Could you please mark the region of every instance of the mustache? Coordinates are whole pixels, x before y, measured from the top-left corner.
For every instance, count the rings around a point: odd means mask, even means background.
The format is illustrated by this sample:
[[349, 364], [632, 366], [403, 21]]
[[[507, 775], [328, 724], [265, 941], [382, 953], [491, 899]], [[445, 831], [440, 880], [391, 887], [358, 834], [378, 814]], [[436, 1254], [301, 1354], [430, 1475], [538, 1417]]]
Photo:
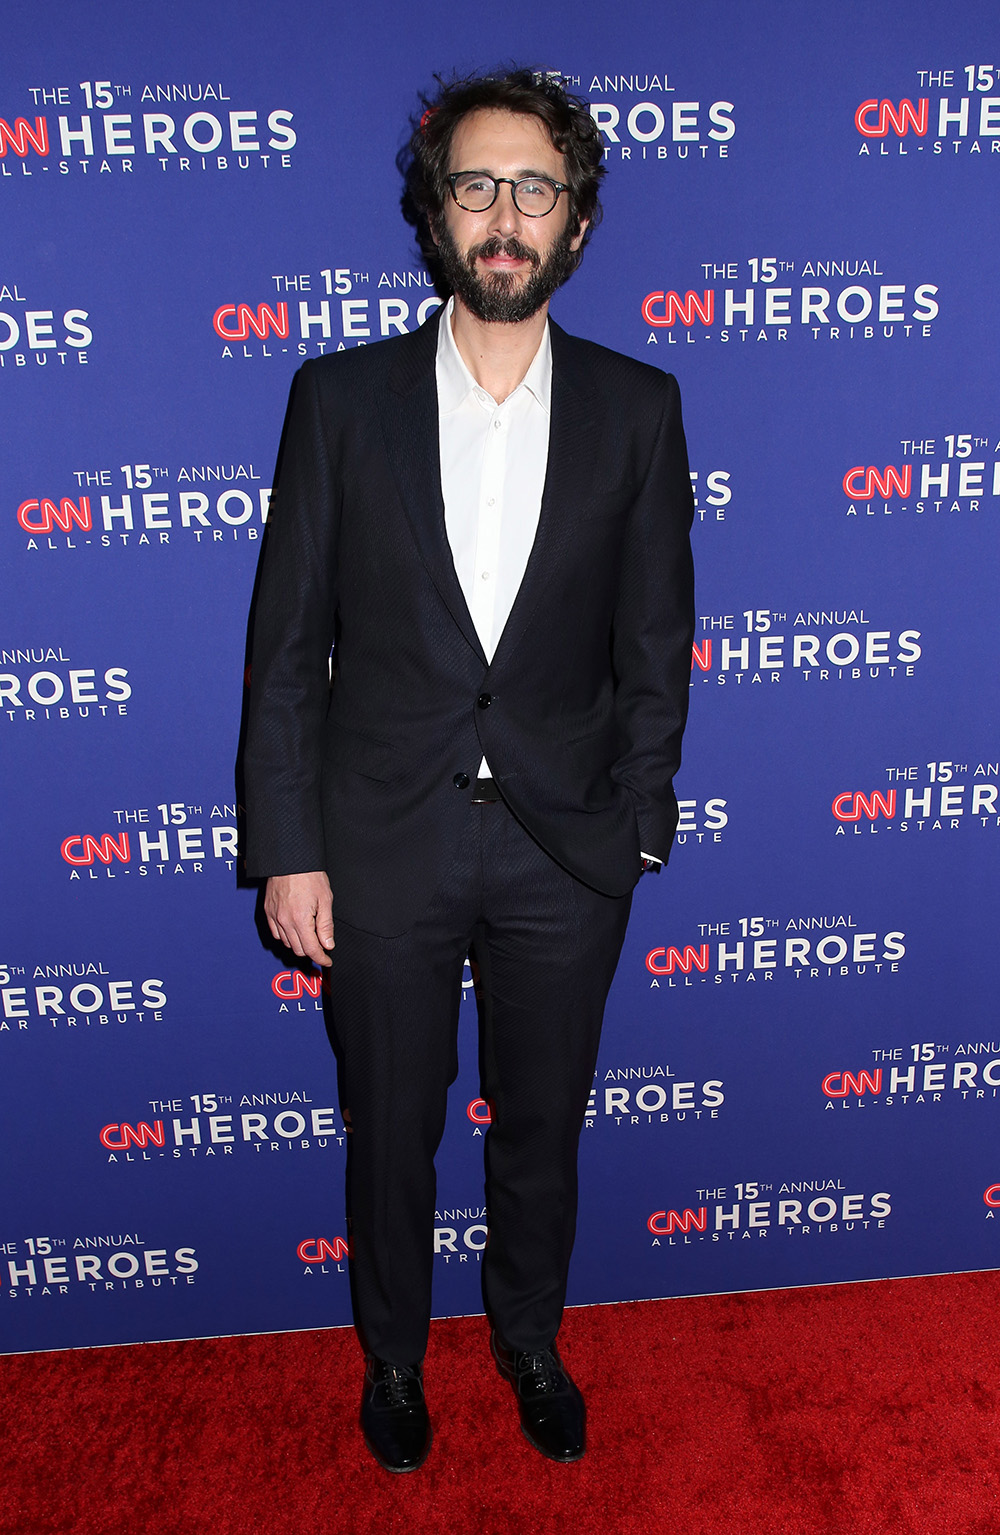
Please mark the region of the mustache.
[[494, 236], [479, 245], [471, 248], [468, 253], [468, 264], [473, 268], [477, 259], [504, 256], [514, 259], [528, 262], [536, 269], [541, 262], [538, 253], [512, 236], [505, 239]]

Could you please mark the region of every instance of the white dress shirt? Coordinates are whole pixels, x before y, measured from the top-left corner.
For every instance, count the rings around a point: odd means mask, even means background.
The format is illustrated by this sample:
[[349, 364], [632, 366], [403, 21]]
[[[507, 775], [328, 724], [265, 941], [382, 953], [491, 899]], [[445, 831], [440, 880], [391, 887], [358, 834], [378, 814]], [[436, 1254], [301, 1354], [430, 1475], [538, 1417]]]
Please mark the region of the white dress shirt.
[[[436, 357], [441, 483], [445, 509], [445, 525], [456, 573], [487, 661], [491, 661], [519, 590], [537, 530], [548, 456], [552, 367], [551, 344], [548, 324], [524, 378], [501, 404], [475, 380], [460, 354], [452, 332], [453, 297], [441, 316]], [[492, 776], [484, 755], [477, 776]]]
[[436, 363], [441, 474], [446, 530], [458, 579], [487, 659], [491, 660], [519, 589], [537, 529], [547, 462], [552, 363], [548, 325], [524, 379], [501, 404], [476, 382], [458, 351], [451, 327], [452, 298], [440, 323]]
[[[552, 363], [548, 324], [524, 379], [501, 404], [476, 382], [458, 351], [450, 324], [455, 303], [450, 299], [440, 322], [436, 360], [441, 478], [446, 531], [458, 579], [487, 660], [491, 661], [521, 584], [538, 525], [547, 462]], [[481, 777], [491, 776], [484, 756], [477, 773]]]

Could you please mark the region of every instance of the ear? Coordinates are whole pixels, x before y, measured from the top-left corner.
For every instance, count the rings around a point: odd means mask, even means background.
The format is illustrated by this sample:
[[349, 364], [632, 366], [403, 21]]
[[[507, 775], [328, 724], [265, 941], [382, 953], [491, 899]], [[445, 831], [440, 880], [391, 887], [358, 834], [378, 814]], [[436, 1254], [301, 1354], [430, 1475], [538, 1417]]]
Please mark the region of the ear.
[[579, 223], [577, 231], [570, 243], [570, 249], [574, 252], [580, 249], [584, 239], [585, 233], [590, 221], [586, 219], [582, 219]]

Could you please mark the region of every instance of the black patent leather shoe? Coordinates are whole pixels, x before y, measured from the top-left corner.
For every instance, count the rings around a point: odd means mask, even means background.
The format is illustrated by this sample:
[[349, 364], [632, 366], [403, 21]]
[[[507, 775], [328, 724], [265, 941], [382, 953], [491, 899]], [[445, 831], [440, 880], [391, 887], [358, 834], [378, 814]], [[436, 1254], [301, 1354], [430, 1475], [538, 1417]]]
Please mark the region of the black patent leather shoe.
[[367, 1355], [360, 1421], [366, 1445], [380, 1465], [388, 1471], [398, 1473], [416, 1470], [424, 1461], [430, 1448], [432, 1433], [424, 1395], [421, 1365], [399, 1366], [383, 1360], [374, 1355]]
[[511, 1384], [518, 1401], [522, 1431], [533, 1446], [550, 1459], [566, 1463], [581, 1459], [585, 1450], [585, 1404], [581, 1393], [563, 1367], [554, 1343], [550, 1348], [535, 1353], [509, 1349], [495, 1332], [491, 1336], [491, 1349], [501, 1376]]

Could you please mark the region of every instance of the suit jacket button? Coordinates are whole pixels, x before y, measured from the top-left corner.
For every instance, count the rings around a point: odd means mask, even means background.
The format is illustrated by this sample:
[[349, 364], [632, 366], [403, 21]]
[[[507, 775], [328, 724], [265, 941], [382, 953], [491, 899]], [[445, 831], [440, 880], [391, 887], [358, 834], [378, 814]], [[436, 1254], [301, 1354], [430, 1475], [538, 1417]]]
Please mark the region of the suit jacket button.
[[481, 709], [486, 709], [492, 704], [492, 698], [491, 694], [484, 692], [479, 695], [477, 701], [478, 707]]
[[468, 788], [470, 781], [469, 775], [464, 772], [457, 772], [453, 778], [453, 783], [455, 787], [461, 790]]

